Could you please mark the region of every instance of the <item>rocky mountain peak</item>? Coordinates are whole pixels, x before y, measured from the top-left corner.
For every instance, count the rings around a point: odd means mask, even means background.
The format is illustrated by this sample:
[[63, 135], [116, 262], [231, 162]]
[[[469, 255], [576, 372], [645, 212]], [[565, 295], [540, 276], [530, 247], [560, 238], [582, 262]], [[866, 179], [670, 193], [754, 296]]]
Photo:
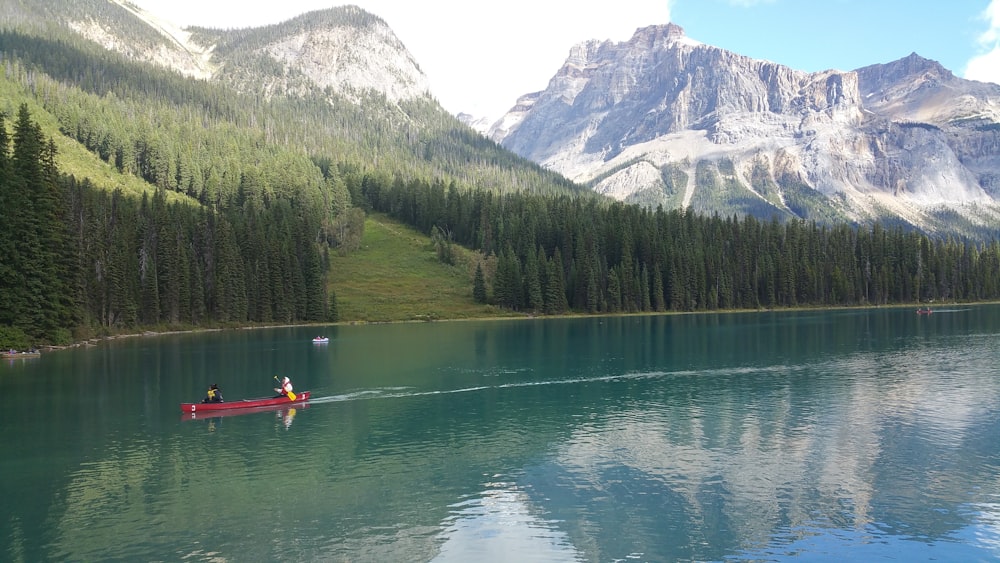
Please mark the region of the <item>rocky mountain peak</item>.
[[937, 62], [912, 53], [906, 57], [889, 63], [866, 66], [856, 71], [860, 91], [865, 101], [864, 107], [896, 122], [920, 122], [940, 127], [962, 122], [982, 126], [990, 126], [1000, 121], [1000, 99], [997, 85], [961, 79]]
[[892, 80], [897, 80], [900, 78], [931, 74], [944, 79], [949, 79], [954, 78], [954, 74], [936, 61], [922, 57], [913, 51], [910, 55], [896, 61], [881, 65], [871, 65], [883, 68], [887, 74], [886, 78]]
[[[428, 80], [414, 59], [384, 21], [354, 6], [309, 13], [276, 28], [253, 52], [257, 55], [266, 56], [284, 65], [286, 72], [275, 85], [279, 91], [291, 91], [310, 86], [322, 89], [331, 88], [352, 98], [360, 92], [374, 91], [392, 101], [406, 100], [427, 95], [429, 89]], [[297, 73], [308, 79], [305, 84], [294, 79]]]
[[628, 43], [632, 46], [641, 47], [650, 50], [662, 49], [676, 43], [689, 41], [686, 36], [682, 27], [673, 23], [668, 23], [661, 25], [653, 25], [637, 29]]
[[[127, 0], [109, 0], [109, 10], [117, 9], [140, 27], [145, 26], [145, 36], [132, 27], [109, 25], [115, 18], [66, 15], [66, 25], [77, 33], [127, 57], [160, 65], [197, 78], [227, 82], [241, 90], [263, 93], [268, 96], [289, 94], [296, 95], [330, 91], [354, 100], [372, 92], [393, 102], [429, 96], [429, 83], [416, 61], [383, 20], [353, 5], [309, 12], [281, 23], [255, 28], [219, 30], [194, 27], [182, 28], [134, 5]], [[156, 38], [148, 41], [136, 41], [137, 36]]]
[[491, 138], [522, 156], [623, 201], [725, 214], [736, 213], [859, 222], [882, 218], [933, 230], [959, 207], [971, 205], [970, 225], [1000, 221], [1000, 178], [995, 165], [1000, 159], [1000, 86], [959, 79], [938, 63], [913, 54], [897, 61], [846, 72], [830, 70], [808, 74], [774, 62], [754, 59], [689, 39], [680, 26], [669, 24], [639, 28], [628, 42], [590, 41], [577, 45], [544, 91], [525, 96], [489, 130]]
[[899, 60], [883, 64], [873, 64], [857, 70], [860, 86], [863, 93], [870, 94], [876, 92], [879, 88], [904, 86], [917, 87], [927, 84], [943, 84], [957, 80], [953, 73], [935, 61], [921, 57], [915, 53], [911, 54]]

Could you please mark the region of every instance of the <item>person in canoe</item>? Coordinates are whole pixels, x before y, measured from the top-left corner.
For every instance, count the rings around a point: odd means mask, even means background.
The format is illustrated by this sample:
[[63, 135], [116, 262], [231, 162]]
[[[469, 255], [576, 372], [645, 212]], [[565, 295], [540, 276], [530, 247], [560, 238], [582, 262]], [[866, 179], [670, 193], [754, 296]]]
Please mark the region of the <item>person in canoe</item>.
[[[293, 391], [293, 387], [290, 379], [286, 376], [280, 380], [281, 384], [280, 388], [276, 388], [273, 390], [277, 393], [276, 397], [289, 396], [290, 399], [294, 396]], [[274, 379], [278, 379], [276, 375]]]
[[202, 403], [220, 403], [224, 401], [220, 390], [217, 384], [213, 383], [208, 390], [205, 398], [203, 399]]

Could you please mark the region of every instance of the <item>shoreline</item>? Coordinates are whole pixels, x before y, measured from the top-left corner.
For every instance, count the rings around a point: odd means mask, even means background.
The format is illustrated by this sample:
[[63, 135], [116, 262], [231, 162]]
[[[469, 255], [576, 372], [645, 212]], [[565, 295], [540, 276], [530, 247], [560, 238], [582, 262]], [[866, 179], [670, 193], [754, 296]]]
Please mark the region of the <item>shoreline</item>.
[[[526, 313], [513, 313], [503, 316], [419, 319], [407, 319], [380, 321], [353, 320], [328, 323], [303, 323], [281, 324], [241, 325], [230, 327], [211, 327], [167, 330], [159, 331], [147, 329], [132, 333], [125, 333], [91, 338], [61, 346], [51, 345], [38, 347], [40, 351], [51, 352], [75, 348], [91, 348], [103, 342], [129, 338], [154, 337], [176, 334], [189, 334], [194, 333], [285, 328], [348, 326], [419, 323], [487, 321], [517, 321], [578, 318], [600, 318], [654, 316], [712, 314], [744, 314], [773, 312], [822, 311], [865, 309], [893, 309], [917, 307], [932, 308], [929, 304], [916, 303], [902, 304], [840, 306], [812, 306], [781, 308], [737, 309], [723, 309], [700, 311], [675, 311], [589, 314], [583, 313], [568, 313], [557, 315], [542, 315]], [[962, 303], [937, 303], [938, 306], [946, 305], [951, 306], [959, 305], [970, 306], [998, 304], [1000, 300]]]

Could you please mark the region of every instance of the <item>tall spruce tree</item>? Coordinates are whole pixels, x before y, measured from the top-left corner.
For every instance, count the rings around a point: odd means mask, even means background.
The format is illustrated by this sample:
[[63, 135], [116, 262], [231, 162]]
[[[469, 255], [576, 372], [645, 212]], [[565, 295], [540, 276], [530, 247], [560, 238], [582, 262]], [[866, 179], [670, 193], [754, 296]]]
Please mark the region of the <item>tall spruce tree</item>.
[[524, 272], [526, 303], [527, 309], [533, 312], [539, 313], [544, 310], [544, 301], [541, 281], [540, 268], [537, 257], [537, 253], [533, 249], [529, 249], [526, 256]]
[[10, 140], [7, 130], [6, 115], [0, 111], [0, 325], [13, 325], [18, 301], [17, 288], [19, 274], [13, 261], [15, 256], [16, 242], [14, 235], [19, 210], [17, 206], [18, 195], [10, 168]]
[[547, 283], [545, 289], [545, 312], [548, 314], [560, 314], [566, 312], [569, 308], [567, 300], [565, 286], [564, 269], [562, 259], [562, 254], [560, 248], [556, 247], [548, 264], [548, 273], [546, 279]]
[[10, 195], [16, 215], [9, 216], [10, 236], [14, 243], [8, 258], [15, 273], [14, 279], [18, 285], [9, 289], [13, 294], [9, 304], [12, 324], [21, 328], [28, 334], [38, 339], [51, 340], [59, 333], [58, 340], [69, 340], [69, 334], [64, 332], [66, 324], [72, 320], [71, 299], [65, 260], [66, 244], [63, 203], [55, 161], [55, 147], [52, 142], [46, 143], [39, 126], [32, 120], [26, 104], [21, 104], [14, 128], [11, 164]]
[[473, 298], [475, 302], [483, 304], [487, 303], [487, 292], [484, 275], [481, 263], [477, 263], [473, 283]]

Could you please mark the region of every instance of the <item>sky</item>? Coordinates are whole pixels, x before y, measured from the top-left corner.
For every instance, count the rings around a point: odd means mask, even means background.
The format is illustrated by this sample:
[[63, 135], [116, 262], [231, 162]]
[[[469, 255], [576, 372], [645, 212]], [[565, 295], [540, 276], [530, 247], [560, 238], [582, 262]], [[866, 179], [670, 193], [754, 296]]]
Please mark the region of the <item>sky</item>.
[[912, 53], [937, 61], [960, 77], [1000, 83], [1000, 0], [512, 0], [471, 2], [467, 0], [280, 0], [130, 0], [137, 5], [176, 24], [232, 29], [279, 23], [310, 11], [352, 3], [383, 19], [411, 53], [428, 78], [433, 96], [450, 112], [497, 119], [513, 106], [519, 96], [544, 89], [565, 61], [571, 46], [589, 39], [627, 41], [638, 28], [672, 22], [684, 28], [687, 37], [751, 57], [773, 61], [802, 71], [847, 70], [896, 60]]

